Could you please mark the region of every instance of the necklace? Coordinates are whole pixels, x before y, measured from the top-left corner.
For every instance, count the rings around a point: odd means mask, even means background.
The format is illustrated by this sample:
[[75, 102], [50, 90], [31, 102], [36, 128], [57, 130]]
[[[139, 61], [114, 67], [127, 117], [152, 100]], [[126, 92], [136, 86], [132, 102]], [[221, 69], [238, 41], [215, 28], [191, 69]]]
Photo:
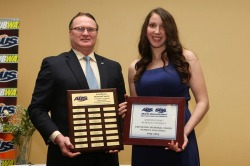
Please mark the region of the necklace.
[[163, 61], [154, 62], [152, 61], [149, 66], [149, 68], [153, 69], [158, 68], [160, 68], [164, 66], [168, 65], [168, 64], [167, 60], [164, 65]]
[[149, 66], [149, 68], [154, 69], [158, 68], [163, 67], [163, 64], [157, 63], [153, 63], [151, 62]]

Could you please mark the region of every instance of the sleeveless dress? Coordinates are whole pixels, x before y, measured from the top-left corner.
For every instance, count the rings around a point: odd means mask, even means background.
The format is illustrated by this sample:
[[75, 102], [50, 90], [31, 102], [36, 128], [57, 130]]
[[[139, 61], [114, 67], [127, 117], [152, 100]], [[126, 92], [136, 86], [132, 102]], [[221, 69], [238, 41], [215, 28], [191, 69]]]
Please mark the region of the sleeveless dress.
[[[148, 96], [171, 97], [186, 97], [185, 116], [185, 124], [191, 116], [191, 114], [188, 108], [188, 102], [190, 99], [189, 90], [189, 86], [182, 83], [178, 74], [173, 65], [170, 62], [167, 66], [150, 70], [146, 70], [142, 76], [140, 80], [135, 83], [136, 91], [138, 96]], [[198, 166], [200, 165], [198, 148], [195, 133], [193, 130], [188, 137], [189, 142], [185, 150], [181, 152], [177, 152], [170, 150], [165, 150], [165, 147], [155, 146], [151, 146], [133, 145], [132, 150], [132, 166]]]

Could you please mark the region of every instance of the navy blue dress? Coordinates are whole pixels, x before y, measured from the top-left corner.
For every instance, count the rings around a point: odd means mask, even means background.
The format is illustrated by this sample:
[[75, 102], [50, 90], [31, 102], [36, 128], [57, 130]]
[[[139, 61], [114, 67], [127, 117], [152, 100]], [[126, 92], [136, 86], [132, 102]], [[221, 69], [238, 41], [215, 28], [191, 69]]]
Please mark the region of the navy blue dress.
[[[139, 96], [150, 96], [173, 97], [186, 97], [185, 118], [185, 122], [187, 122], [191, 115], [191, 114], [188, 108], [188, 102], [190, 99], [189, 90], [189, 86], [182, 83], [179, 76], [177, 72], [170, 62], [167, 66], [150, 70], [146, 70], [139, 81], [137, 81], [135, 85], [137, 94]], [[133, 145], [132, 150], [132, 166], [198, 166], [200, 165], [198, 148], [196, 138], [194, 131], [192, 131], [188, 137], [189, 142], [186, 148], [183, 152], [177, 152], [170, 150], [165, 150], [166, 147]]]

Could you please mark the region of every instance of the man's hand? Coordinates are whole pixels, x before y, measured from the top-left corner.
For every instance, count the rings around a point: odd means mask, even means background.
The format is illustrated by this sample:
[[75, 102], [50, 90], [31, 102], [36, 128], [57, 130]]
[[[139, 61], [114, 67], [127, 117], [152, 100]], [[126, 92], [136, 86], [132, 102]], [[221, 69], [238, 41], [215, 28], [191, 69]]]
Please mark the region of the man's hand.
[[111, 150], [107, 151], [107, 153], [118, 153], [120, 151], [118, 150]]
[[60, 148], [63, 156], [66, 156], [72, 158], [77, 156], [81, 154], [80, 152], [74, 152], [70, 151], [75, 148], [74, 147], [71, 143], [69, 137], [65, 137], [61, 134], [59, 134], [55, 139], [55, 141], [54, 141]]

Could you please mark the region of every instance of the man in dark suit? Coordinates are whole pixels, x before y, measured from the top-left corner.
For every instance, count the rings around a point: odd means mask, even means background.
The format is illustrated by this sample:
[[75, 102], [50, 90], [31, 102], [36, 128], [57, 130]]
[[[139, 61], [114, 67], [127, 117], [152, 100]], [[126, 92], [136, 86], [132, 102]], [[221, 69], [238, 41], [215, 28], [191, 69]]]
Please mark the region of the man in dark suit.
[[69, 27], [69, 35], [72, 48], [69, 52], [66, 52], [54, 57], [48, 57], [43, 60], [36, 82], [31, 103], [28, 109], [31, 120], [43, 138], [46, 144], [48, 144], [47, 163], [48, 166], [75, 166], [119, 166], [117, 150], [106, 152], [99, 152], [83, 153], [77, 152], [73, 153], [71, 150], [74, 148], [69, 139], [68, 115], [67, 106], [67, 90], [72, 90], [89, 89], [90, 85], [89, 86], [85, 76], [86, 70], [86, 62], [84, 57], [88, 56], [91, 58], [90, 65], [96, 78], [98, 89], [109, 88], [116, 88], [117, 90], [118, 102], [120, 103], [124, 101], [125, 88], [121, 65], [117, 62], [110, 60], [95, 53], [94, 48], [96, 42], [98, 31], [98, 25], [94, 17], [88, 13], [83, 13], [79, 12], [70, 22]]

